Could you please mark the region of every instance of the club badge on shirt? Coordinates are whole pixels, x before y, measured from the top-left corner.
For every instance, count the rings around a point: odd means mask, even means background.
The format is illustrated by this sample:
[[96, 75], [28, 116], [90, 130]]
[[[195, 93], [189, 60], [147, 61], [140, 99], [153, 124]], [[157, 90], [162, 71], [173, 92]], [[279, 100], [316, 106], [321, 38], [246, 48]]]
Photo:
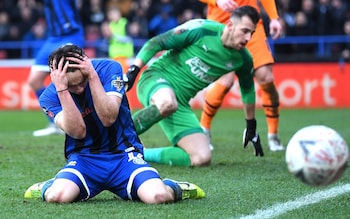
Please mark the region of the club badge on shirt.
[[122, 89], [123, 85], [124, 85], [123, 80], [122, 78], [118, 76], [115, 80], [112, 81], [112, 85], [115, 87], [118, 92]]

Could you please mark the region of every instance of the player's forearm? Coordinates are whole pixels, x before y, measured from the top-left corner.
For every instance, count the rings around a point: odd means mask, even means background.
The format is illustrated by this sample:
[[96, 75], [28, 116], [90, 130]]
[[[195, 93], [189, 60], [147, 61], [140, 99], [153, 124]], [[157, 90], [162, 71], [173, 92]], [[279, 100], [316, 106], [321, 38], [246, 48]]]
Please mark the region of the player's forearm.
[[278, 19], [279, 18], [276, 5], [275, 0], [260, 0], [261, 4], [266, 12], [268, 16], [270, 19], [270, 20], [274, 19]]
[[58, 92], [58, 96], [62, 107], [62, 114], [58, 117], [56, 122], [59, 127], [66, 133], [70, 136], [74, 138], [80, 139], [85, 137], [86, 133], [86, 127], [80, 111], [78, 109], [71, 95], [67, 89], [66, 91]]
[[138, 69], [142, 69], [142, 67], [144, 67], [146, 63], [143, 62], [145, 61], [141, 61], [143, 60], [137, 57], [134, 59], [133, 65], [137, 66], [138, 67], [140, 68]]
[[248, 89], [242, 89], [241, 87], [241, 93], [242, 97], [243, 107], [246, 119], [251, 119], [255, 118], [255, 109], [256, 95], [255, 88], [254, 86]]
[[[164, 38], [163, 40], [162, 35], [157, 35], [159, 36], [154, 37], [147, 41], [136, 56], [136, 57], [135, 61], [138, 61], [137, 65], [136, 63], [134, 63], [134, 64], [141, 68], [145, 65], [159, 52], [163, 50], [162, 45]], [[143, 66], [138, 66], [141, 65]]]
[[101, 83], [100, 79], [97, 74], [89, 78], [89, 84], [93, 101], [95, 110], [100, 120], [104, 126], [108, 127], [114, 123], [118, 115], [120, 106], [118, 104], [113, 98], [106, 94], [106, 92], [103, 87]]

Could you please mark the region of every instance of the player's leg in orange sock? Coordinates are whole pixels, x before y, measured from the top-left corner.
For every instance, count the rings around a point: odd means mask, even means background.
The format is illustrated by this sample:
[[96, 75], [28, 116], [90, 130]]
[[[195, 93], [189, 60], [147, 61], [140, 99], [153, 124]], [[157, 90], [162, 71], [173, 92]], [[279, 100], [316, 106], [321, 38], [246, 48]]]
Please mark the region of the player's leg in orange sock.
[[263, 108], [266, 116], [266, 118], [268, 129], [268, 145], [270, 150], [273, 151], [280, 151], [284, 150], [284, 147], [280, 140], [278, 135], [279, 117], [279, 96], [276, 88], [273, 82], [271, 82], [264, 84], [260, 85], [261, 89], [261, 95]]
[[268, 133], [271, 134], [278, 134], [279, 114], [279, 96], [276, 88], [273, 82], [271, 82], [264, 84], [260, 85], [261, 89], [261, 91], [262, 105], [266, 116], [266, 120], [268, 128]]
[[228, 74], [223, 76], [210, 87], [207, 91], [204, 104], [200, 122], [202, 127], [209, 130], [211, 128], [211, 124], [213, 119], [221, 105], [225, 96], [228, 92], [233, 84], [233, 74]]

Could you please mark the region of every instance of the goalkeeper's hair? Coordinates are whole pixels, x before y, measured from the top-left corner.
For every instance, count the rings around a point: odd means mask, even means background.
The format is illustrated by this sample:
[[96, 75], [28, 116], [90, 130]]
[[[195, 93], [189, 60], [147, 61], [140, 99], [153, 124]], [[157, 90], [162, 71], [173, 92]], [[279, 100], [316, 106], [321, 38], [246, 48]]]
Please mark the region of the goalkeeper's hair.
[[[51, 53], [49, 57], [48, 64], [51, 69], [57, 69], [58, 67], [59, 62], [63, 56], [65, 58], [68, 57], [73, 57], [81, 59], [85, 56], [85, 54], [82, 48], [78, 47], [77, 45], [71, 44], [65, 44], [57, 49]], [[70, 60], [64, 59], [63, 67], [65, 65], [68, 60], [70, 64], [78, 64], [75, 62]], [[69, 68], [68, 67], [67, 72], [73, 72], [77, 70], [76, 68]], [[52, 65], [54, 64], [53, 61], [55, 58], [56, 60], [55, 66]]]
[[233, 11], [230, 18], [233, 19], [240, 19], [244, 16], [248, 16], [252, 21], [255, 25], [257, 24], [260, 18], [259, 12], [253, 7], [248, 5], [243, 6], [239, 7]]

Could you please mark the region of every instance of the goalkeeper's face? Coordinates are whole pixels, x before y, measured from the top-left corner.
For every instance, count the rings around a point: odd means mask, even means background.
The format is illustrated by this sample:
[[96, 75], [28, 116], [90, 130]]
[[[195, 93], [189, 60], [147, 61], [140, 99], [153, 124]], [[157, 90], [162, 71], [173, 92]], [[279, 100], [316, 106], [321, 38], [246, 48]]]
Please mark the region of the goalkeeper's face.
[[248, 16], [244, 16], [240, 19], [236, 18], [237, 19], [231, 19], [227, 24], [227, 28], [226, 28], [228, 36], [224, 44], [227, 47], [233, 48], [237, 50], [239, 50], [243, 49], [251, 38], [253, 33], [255, 32], [256, 25], [253, 22]]

